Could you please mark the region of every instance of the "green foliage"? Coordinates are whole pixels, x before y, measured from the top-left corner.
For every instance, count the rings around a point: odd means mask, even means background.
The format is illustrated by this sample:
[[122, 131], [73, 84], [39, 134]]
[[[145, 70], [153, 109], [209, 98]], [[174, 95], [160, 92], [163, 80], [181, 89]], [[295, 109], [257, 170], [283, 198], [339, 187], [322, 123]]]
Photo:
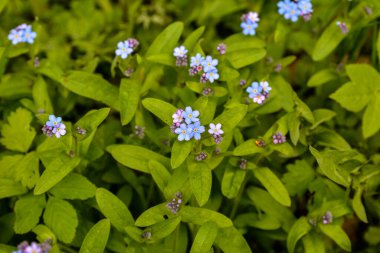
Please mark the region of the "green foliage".
[[[291, 22], [278, 13], [277, 1], [218, 0], [204, 1], [121, 1], [99, 0], [41, 1], [3, 0], [0, 4], [0, 216], [0, 252], [13, 252], [22, 240], [52, 243], [50, 252], [139, 252], [180, 253], [221, 252], [234, 253], [265, 252], [318, 253], [346, 251], [376, 253], [380, 245], [380, 205], [378, 200], [380, 185], [380, 119], [380, 37], [379, 32], [380, 2], [376, 0], [351, 1], [313, 0], [313, 16], [299, 16], [297, 22]], [[173, 115], [186, 106], [198, 111], [200, 125], [205, 128], [199, 139], [179, 140]], [[22, 23], [29, 24], [37, 35], [33, 43], [13, 43], [7, 38], [10, 31]], [[218, 79], [205, 81], [206, 66], [190, 67], [191, 58], [198, 54], [217, 60]], [[241, 27], [242, 15], [252, 11], [260, 14], [255, 36], [243, 35]], [[254, 82], [266, 82], [271, 86], [259, 104], [247, 90]], [[67, 132], [58, 138], [46, 124], [52, 114], [61, 118]], [[133, 38], [139, 42], [127, 58], [116, 55], [117, 44]], [[175, 48], [183, 45], [188, 51], [185, 58], [173, 56]], [[209, 133], [210, 124], [221, 124], [222, 135]], [[224, 43], [226, 53], [222, 52], [220, 43]]]

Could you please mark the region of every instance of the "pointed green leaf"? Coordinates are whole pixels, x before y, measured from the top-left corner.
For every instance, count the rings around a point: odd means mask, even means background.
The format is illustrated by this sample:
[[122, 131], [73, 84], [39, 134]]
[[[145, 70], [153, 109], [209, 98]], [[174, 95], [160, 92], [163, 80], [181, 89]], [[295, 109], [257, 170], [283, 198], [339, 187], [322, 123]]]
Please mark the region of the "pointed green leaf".
[[130, 212], [123, 202], [113, 194], [107, 190], [99, 187], [96, 191], [96, 200], [98, 204], [100, 210], [105, 217], [109, 219], [113, 226], [120, 231], [124, 231], [125, 226], [134, 224], [134, 219]]
[[203, 206], [208, 200], [211, 192], [212, 180], [212, 174], [206, 163], [193, 161], [188, 163], [188, 167], [190, 183], [191, 188], [194, 195], [199, 205], [199, 206]]
[[166, 167], [170, 167], [170, 162], [169, 158], [163, 156], [157, 153], [142, 147], [138, 146], [130, 145], [117, 144], [115, 145], [111, 145], [106, 148], [107, 152], [108, 152], [112, 155], [114, 159], [125, 166], [129, 167], [133, 169], [147, 173], [149, 173], [149, 160], [155, 160], [161, 163]]
[[291, 201], [288, 193], [285, 187], [280, 180], [270, 169], [265, 167], [260, 167], [262, 168], [256, 168], [253, 172], [255, 177], [259, 180], [272, 196], [272, 197], [280, 203], [285, 206], [289, 206], [291, 205]]
[[44, 193], [60, 182], [60, 181], [76, 167], [80, 164], [80, 159], [77, 157], [72, 158], [64, 154], [62, 154], [54, 158], [48, 165], [46, 169], [36, 183], [36, 186], [34, 190], [34, 194], [37, 195]]
[[222, 124], [222, 128], [225, 132], [232, 131], [239, 123], [244, 117], [246, 114], [248, 109], [247, 105], [246, 105], [241, 104], [234, 107], [228, 109], [226, 108], [222, 114], [221, 114], [212, 121], [214, 124], [220, 123]]
[[221, 185], [223, 195], [230, 199], [236, 197], [245, 178], [246, 174], [246, 170], [243, 170], [237, 167], [234, 167], [228, 164], [223, 175], [222, 183], [222, 187]]
[[281, 223], [276, 219], [269, 215], [261, 213], [259, 215], [256, 213], [246, 213], [238, 215], [234, 221], [234, 225], [237, 227], [243, 227], [248, 226], [261, 229], [264, 230], [276, 230], [280, 228], [281, 228]]
[[192, 52], [198, 41], [200, 39], [204, 32], [205, 28], [205, 26], [202, 26], [200, 27], [194, 31], [188, 36], [187, 37], [183, 44], [185, 47], [190, 52]]
[[[313, 60], [315, 61], [319, 61], [323, 59], [329, 55], [339, 44], [346, 36], [346, 34], [344, 34], [340, 31], [338, 26], [336, 24], [334, 20], [326, 29], [318, 40], [314, 48], [312, 55]], [[348, 23], [347, 25], [350, 27]]]
[[13, 196], [21, 195], [28, 191], [27, 190], [27, 189], [18, 182], [13, 181], [15, 180], [9, 179], [1, 179], [0, 177], [0, 199], [5, 198], [7, 198]]
[[264, 58], [266, 54], [266, 50], [261, 48], [253, 48], [251, 49], [244, 49], [232, 52], [227, 50], [227, 52], [226, 56], [229, 61], [234, 68], [238, 69], [252, 64], [259, 61]]
[[163, 193], [171, 176], [166, 167], [164, 166], [160, 163], [154, 160], [150, 160], [148, 163], [149, 171], [153, 178], [153, 179], [158, 187], [161, 191]]
[[44, 195], [36, 196], [30, 195], [25, 197], [18, 200], [15, 205], [15, 210], [16, 218], [14, 228], [15, 232], [19, 234], [23, 234], [28, 232], [35, 227], [38, 223], [43, 210], [46, 204], [45, 197]]
[[244, 49], [258, 48], [262, 48], [265, 47], [265, 42], [257, 37], [250, 36], [246, 36], [241, 33], [237, 33], [237, 34], [232, 35], [225, 39], [224, 42], [228, 47], [228, 52], [233, 52], [238, 51]]
[[352, 82], [353, 82], [358, 86], [363, 86], [372, 91], [379, 90], [380, 88], [380, 76], [376, 69], [370, 65], [366, 64], [351, 64], [346, 66], [346, 71]]
[[375, 134], [379, 131], [380, 127], [380, 120], [376, 119], [378, 118], [373, 115], [379, 115], [380, 113], [380, 94], [376, 93], [372, 98], [367, 107], [364, 113], [363, 118], [363, 127], [362, 125], [363, 134], [364, 138], [368, 138]]
[[40, 224], [35, 227], [34, 227], [32, 231], [33, 231], [37, 236], [38, 241], [42, 242], [48, 239], [51, 240], [52, 240], [53, 245], [56, 244], [57, 240], [56, 236], [55, 235], [47, 226]]
[[150, 208], [142, 213], [136, 220], [135, 225], [141, 227], [145, 227], [150, 226], [157, 223], [165, 220], [165, 216], [169, 215], [172, 212], [166, 207], [166, 203], [163, 203]]
[[240, 231], [239, 231], [234, 227], [231, 227], [227, 228], [219, 229], [218, 234], [215, 240], [215, 244], [225, 253], [252, 253], [252, 252], [247, 242], [243, 236]]
[[172, 115], [176, 112], [177, 108], [170, 104], [161, 100], [153, 98], [147, 98], [142, 101], [143, 106], [152, 113], [163, 121], [168, 125], [171, 125], [173, 120]]
[[342, 228], [338, 225], [332, 224], [318, 224], [318, 226], [323, 233], [329, 237], [338, 244], [338, 246], [345, 250], [350, 252], [351, 250], [351, 243], [349, 238]]
[[171, 24], [167, 27], [158, 35], [150, 46], [148, 50], [147, 49], [146, 57], [159, 54], [166, 53], [172, 53], [172, 52], [178, 41], [181, 35], [183, 28], [183, 23], [181, 22], [176, 22]]
[[195, 237], [191, 248], [190, 253], [208, 253], [212, 246], [216, 238], [218, 232], [218, 228], [216, 224], [213, 222], [207, 222], [201, 226], [198, 231]]
[[316, 127], [324, 122], [326, 122], [330, 120], [331, 119], [336, 116], [336, 113], [333, 111], [326, 109], [318, 109], [313, 111], [313, 115], [315, 120], [314, 123], [311, 128], [312, 129], [316, 128]]
[[88, 112], [80, 119], [74, 124], [74, 128], [76, 131], [77, 127], [78, 127], [87, 131], [85, 135], [78, 134], [75, 130], [75, 135], [78, 140], [82, 141], [93, 134], [101, 123], [106, 119], [109, 114], [110, 110], [110, 108], [100, 108], [102, 109], [95, 110], [91, 110]]
[[172, 148], [171, 159], [171, 165], [173, 169], [178, 168], [186, 159], [192, 150], [194, 141], [179, 141], [175, 140]]
[[38, 110], [42, 110], [47, 113], [53, 113], [53, 109], [50, 97], [48, 91], [48, 87], [45, 81], [42, 76], [39, 76], [33, 86], [33, 99]]
[[203, 208], [200, 208], [188, 206], [183, 206], [180, 211], [179, 213], [182, 217], [182, 221], [194, 224], [201, 225], [209, 221], [212, 221], [217, 224], [218, 227], [223, 228], [227, 228], [233, 226], [233, 224], [231, 220], [222, 214], [215, 211]]
[[140, 96], [140, 92], [142, 84], [141, 84], [139, 80], [133, 79], [127, 79], [123, 78], [121, 81], [120, 88], [120, 110], [122, 126], [127, 124], [131, 121], [134, 116], [138, 106]]
[[3, 125], [1, 130], [1, 134], [3, 137], [0, 141], [6, 148], [10, 150], [24, 152], [28, 151], [31, 144], [36, 134], [36, 132], [30, 125], [33, 118], [29, 111], [20, 107], [16, 111], [11, 113], [7, 119], [8, 123]]
[[297, 242], [311, 230], [311, 226], [305, 217], [301, 217], [295, 222], [289, 232], [287, 239], [287, 248], [290, 253], [293, 253], [296, 247]]
[[177, 216], [178, 217], [173, 217], [163, 221], [159, 222], [155, 224], [150, 227], [151, 235], [152, 235], [151, 240], [152, 242], [156, 242], [170, 235], [177, 227], [180, 223], [181, 222], [181, 218]]
[[107, 81], [100, 76], [91, 73], [79, 71], [72, 71], [67, 75], [62, 77], [60, 83], [66, 88], [72, 92], [84, 97], [92, 99], [103, 103], [117, 110], [120, 110], [119, 91], [117, 87], [112, 85]]
[[105, 252], [105, 248], [107, 243], [110, 231], [110, 222], [108, 219], [105, 219], [101, 220], [92, 227], [89, 231], [84, 239], [80, 249], [79, 253], [101, 253]]
[[244, 142], [238, 146], [233, 150], [233, 155], [236, 156], [242, 156], [249, 155], [257, 153], [261, 153], [265, 150], [261, 147], [258, 147], [255, 142], [257, 140], [251, 139]]
[[33, 151], [25, 155], [23, 158], [14, 168], [16, 172], [15, 175], [16, 180], [21, 181], [22, 185], [29, 188], [33, 188], [39, 178], [39, 160], [37, 152]]
[[310, 233], [306, 235], [302, 238], [302, 239], [305, 250], [305, 253], [325, 253], [325, 244], [324, 240], [321, 239], [319, 235], [315, 233], [311, 234]]
[[308, 80], [307, 85], [309, 87], [316, 87], [331, 81], [337, 78], [338, 76], [336, 71], [331, 69], [325, 69], [316, 73]]
[[305, 193], [308, 188], [310, 183], [314, 180], [315, 174], [313, 169], [306, 161], [302, 160], [298, 160], [294, 164], [290, 164], [286, 165], [288, 172], [284, 174], [282, 180], [288, 191], [291, 196], [297, 195], [301, 196]]
[[356, 191], [354, 197], [352, 201], [352, 205], [354, 210], [356, 214], [362, 222], [368, 223], [368, 221], [365, 209], [361, 199], [363, 190], [362, 187], [359, 187]]
[[353, 82], [348, 82], [342, 86], [329, 97], [338, 102], [341, 106], [350, 111], [354, 112], [358, 112], [362, 110], [366, 106], [370, 100], [373, 93], [368, 87], [363, 85], [359, 85]]
[[79, 174], [75, 173], [72, 173], [67, 176], [50, 190], [49, 192], [55, 196], [62, 199], [79, 199], [84, 200], [95, 196], [96, 186], [90, 182], [87, 178]]
[[65, 243], [71, 243], [74, 238], [78, 224], [78, 220], [76, 211], [70, 203], [66, 201], [50, 196], [46, 206], [46, 208], [43, 216], [45, 224], [52, 230], [59, 240]]
[[157, 54], [149, 56], [146, 59], [151, 62], [157, 63], [172, 67], [175, 67], [175, 57], [171, 54], [166, 53], [164, 54]]

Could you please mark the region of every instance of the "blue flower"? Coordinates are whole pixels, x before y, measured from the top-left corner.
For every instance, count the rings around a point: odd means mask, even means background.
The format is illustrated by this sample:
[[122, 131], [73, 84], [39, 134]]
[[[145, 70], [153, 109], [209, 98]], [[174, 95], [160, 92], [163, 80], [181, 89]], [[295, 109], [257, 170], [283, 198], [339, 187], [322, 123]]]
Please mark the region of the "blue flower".
[[206, 77], [211, 83], [215, 82], [213, 81], [219, 78], [219, 75], [216, 68], [214, 69], [213, 69], [208, 72], [206, 72]]
[[10, 32], [9, 36], [8, 34], [8, 39], [13, 42], [11, 43], [14, 45], [19, 43], [22, 42], [23, 32], [24, 31], [20, 30], [12, 29]]
[[32, 31], [32, 29], [30, 25], [28, 25], [25, 29], [23, 33], [22, 40], [24, 42], [28, 42], [26, 43], [33, 44], [34, 42], [35, 37], [36, 39], [36, 33]]
[[284, 15], [284, 14], [289, 12], [290, 10], [290, 4], [293, 3], [289, 0], [286, 0], [278, 2], [277, 7], [278, 5], [278, 13], [282, 15]]
[[301, 12], [301, 16], [302, 15], [308, 14], [313, 12], [312, 5], [310, 1], [311, 0], [300, 0], [302, 1], [298, 2], [298, 8], [299, 8]]
[[193, 130], [191, 127], [191, 125], [189, 126], [185, 124], [181, 124], [180, 127], [175, 129], [175, 133], [178, 134], [178, 140], [181, 141], [185, 140], [188, 141], [191, 139]]
[[249, 86], [246, 90], [248, 94], [249, 92], [249, 97], [253, 99], [256, 96], [261, 93], [263, 89], [262, 86], [260, 86], [258, 82], [252, 82], [251, 86]]
[[61, 125], [62, 118], [60, 117], [55, 117], [55, 115], [49, 115], [49, 121], [46, 122], [46, 125], [50, 127], [59, 127], [60, 123]]
[[299, 16], [301, 13], [302, 12], [298, 9], [298, 5], [296, 3], [292, 2], [289, 5], [289, 10], [285, 13], [284, 14], [285, 19], [289, 19], [293, 22], [295, 22], [297, 21]]
[[191, 57], [190, 67], [202, 65], [202, 62], [206, 59], [199, 53], [197, 53], [195, 57]]
[[218, 66], [218, 61], [217, 59], [213, 59], [211, 56], [207, 56], [203, 62], [202, 63], [204, 69], [204, 73], [205, 71], [206, 73], [214, 69], [216, 69], [217, 64]]
[[130, 53], [131, 54], [133, 51], [132, 47], [131, 49], [127, 40], [123, 42], [119, 42], [117, 45], [118, 48], [116, 49], [115, 53], [116, 55], [121, 57], [122, 59], [126, 59]]
[[194, 139], [199, 140], [201, 139], [201, 132], [202, 134], [205, 130], [205, 127], [200, 125], [200, 122], [198, 121], [188, 127], [192, 128], [192, 137], [194, 137]]
[[183, 113], [183, 118], [184, 118], [186, 123], [189, 124], [193, 123], [191, 122], [196, 122], [200, 120], [197, 118], [199, 115], [199, 111], [195, 110], [193, 111], [191, 107], [189, 106], [187, 107], [186, 107]]
[[183, 46], [179, 46], [181, 47], [176, 47], [174, 50], [173, 55], [176, 57], [183, 57], [187, 54], [188, 50]]
[[260, 85], [262, 89], [264, 92], [268, 92], [272, 90], [272, 88], [270, 87], [268, 82], [267, 81], [263, 81], [259, 83], [261, 84]]
[[259, 24], [255, 23], [249, 21], [247, 22], [242, 22], [241, 24], [241, 28], [243, 28], [243, 34], [246, 35], [255, 35], [256, 33], [255, 29], [259, 26], [257, 25]]

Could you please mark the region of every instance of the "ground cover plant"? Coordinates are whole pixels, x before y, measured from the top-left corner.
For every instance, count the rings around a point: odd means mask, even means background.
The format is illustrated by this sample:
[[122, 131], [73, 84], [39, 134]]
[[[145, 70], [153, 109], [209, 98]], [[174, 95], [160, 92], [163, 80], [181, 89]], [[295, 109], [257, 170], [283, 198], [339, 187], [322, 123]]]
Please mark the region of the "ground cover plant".
[[380, 1], [376, 0], [285, 0], [279, 1], [249, 0], [159, 0], [153, 1], [131, 0], [1, 0], [0, 8], [0, 252], [34, 253], [57, 252], [179, 252], [291, 252], [321, 253], [326, 252], [380, 252], [380, 154], [380, 115], [380, 37], [379, 33]]

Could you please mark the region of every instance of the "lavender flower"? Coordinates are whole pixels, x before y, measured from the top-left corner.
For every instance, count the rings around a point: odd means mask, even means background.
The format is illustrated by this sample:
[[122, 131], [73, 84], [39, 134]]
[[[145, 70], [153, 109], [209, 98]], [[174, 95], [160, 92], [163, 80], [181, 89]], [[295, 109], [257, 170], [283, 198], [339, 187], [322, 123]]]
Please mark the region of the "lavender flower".
[[272, 136], [273, 140], [273, 144], [281, 144], [286, 142], [286, 136], [284, 136], [279, 132], [278, 132]]
[[178, 192], [174, 195], [176, 196], [168, 203], [167, 203], [166, 207], [174, 214], [176, 214], [179, 210], [181, 206], [182, 202], [182, 197], [183, 199], [182, 193]]

